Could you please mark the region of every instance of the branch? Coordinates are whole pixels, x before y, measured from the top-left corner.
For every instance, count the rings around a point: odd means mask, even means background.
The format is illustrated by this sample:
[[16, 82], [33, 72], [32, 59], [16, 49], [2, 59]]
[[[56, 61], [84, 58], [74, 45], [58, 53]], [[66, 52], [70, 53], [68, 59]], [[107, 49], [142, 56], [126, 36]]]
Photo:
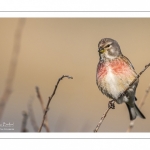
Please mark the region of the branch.
[[[129, 85], [123, 92], [123, 93], [120, 94], [118, 98], [125, 94], [130, 87], [131, 86], [136, 82], [136, 81], [143, 73], [150, 65], [150, 62], [149, 64], [145, 66], [145, 67], [136, 77]], [[110, 108], [114, 108], [112, 107], [110, 105], [104, 114], [101, 118], [98, 124], [94, 130], [94, 132], [97, 132], [99, 129], [107, 114], [110, 109]], [[110, 101], [112, 102], [115, 100]]]
[[[147, 91], [146, 89], [145, 94], [141, 101], [139, 105], [139, 109], [143, 106], [148, 95], [150, 91], [150, 86], [149, 84]], [[134, 121], [130, 121], [129, 127], [128, 128], [126, 132], [130, 132], [133, 127], [134, 127], [135, 121], [134, 119]]]
[[[40, 87], [36, 87], [37, 96], [41, 104], [41, 105], [43, 112], [44, 114], [45, 112], [44, 101], [43, 100], [40, 93], [39, 88]], [[45, 119], [44, 124], [43, 124], [47, 132], [50, 132], [50, 129], [49, 128], [47, 115], [46, 114]]]
[[31, 122], [32, 125], [35, 132], [37, 132], [39, 128], [37, 125], [34, 114], [32, 104], [33, 99], [32, 101], [32, 98], [29, 102], [28, 106], [28, 110]]
[[17, 64], [18, 57], [20, 49], [21, 40], [23, 28], [25, 23], [25, 19], [19, 19], [18, 26], [15, 33], [14, 42], [13, 50], [11, 59], [8, 73], [6, 81], [6, 85], [3, 93], [0, 99], [0, 120], [1, 120], [4, 110], [6, 103], [8, 100], [12, 91], [12, 87], [15, 75]]
[[54, 90], [52, 94], [49, 98], [46, 108], [44, 113], [42, 122], [40, 127], [39, 132], [41, 132], [42, 127], [44, 123], [46, 115], [49, 109], [49, 105], [52, 99], [55, 94], [60, 81], [64, 78], [67, 77], [68, 79], [72, 79], [74, 78], [67, 75], [63, 75], [63, 76], [59, 78], [55, 86]]
[[130, 87], [131, 86], [135, 83], [135, 81], [144, 73], [142, 72], [146, 72], [145, 71], [150, 65], [150, 63], [145, 66], [145, 67], [136, 77], [129, 85], [124, 91], [121, 95], [120, 93], [120, 96], [118, 97], [120, 97], [125, 94]]

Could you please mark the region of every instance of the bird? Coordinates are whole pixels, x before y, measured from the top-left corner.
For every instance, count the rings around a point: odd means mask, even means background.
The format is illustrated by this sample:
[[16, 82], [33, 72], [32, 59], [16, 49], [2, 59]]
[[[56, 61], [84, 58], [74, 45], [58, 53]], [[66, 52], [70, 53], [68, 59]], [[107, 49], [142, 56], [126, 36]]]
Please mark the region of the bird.
[[[136, 80], [133, 85], [129, 86], [132, 81], [136, 78], [137, 74], [132, 64], [128, 58], [122, 54], [121, 48], [116, 40], [109, 38], [104, 38], [99, 41], [98, 45], [99, 61], [97, 66], [96, 77], [96, 82], [98, 87], [101, 92], [109, 98], [116, 102], [118, 104], [120, 104], [125, 103], [128, 109], [129, 113], [130, 120], [134, 120], [138, 116], [141, 118], [145, 119], [145, 117], [136, 104], [137, 98], [135, 97], [136, 91], [139, 81], [139, 79]], [[129, 87], [129, 89], [124, 93], [124, 90]]]

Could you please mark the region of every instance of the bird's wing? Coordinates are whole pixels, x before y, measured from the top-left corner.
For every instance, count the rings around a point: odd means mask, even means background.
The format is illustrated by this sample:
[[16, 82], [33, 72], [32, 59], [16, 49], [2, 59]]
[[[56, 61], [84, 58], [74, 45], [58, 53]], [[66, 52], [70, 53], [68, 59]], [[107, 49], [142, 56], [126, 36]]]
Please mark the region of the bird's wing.
[[[137, 74], [132, 64], [128, 58], [124, 56], [121, 56], [124, 61], [132, 70], [135, 74], [135, 78]], [[138, 85], [139, 79], [136, 80], [138, 81], [135, 81], [136, 87]]]
[[135, 70], [132, 64], [129, 59], [125, 56], [121, 56], [125, 63], [129, 65], [133, 71], [137, 74], [135, 71]]

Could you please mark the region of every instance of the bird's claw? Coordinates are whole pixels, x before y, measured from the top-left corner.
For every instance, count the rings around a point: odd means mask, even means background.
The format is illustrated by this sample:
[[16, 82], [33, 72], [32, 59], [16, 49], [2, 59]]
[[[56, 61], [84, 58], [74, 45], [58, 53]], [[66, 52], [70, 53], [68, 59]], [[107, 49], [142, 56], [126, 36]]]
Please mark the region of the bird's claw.
[[110, 100], [112, 101], [109, 101], [108, 106], [108, 108], [115, 109], [115, 107], [114, 100]]

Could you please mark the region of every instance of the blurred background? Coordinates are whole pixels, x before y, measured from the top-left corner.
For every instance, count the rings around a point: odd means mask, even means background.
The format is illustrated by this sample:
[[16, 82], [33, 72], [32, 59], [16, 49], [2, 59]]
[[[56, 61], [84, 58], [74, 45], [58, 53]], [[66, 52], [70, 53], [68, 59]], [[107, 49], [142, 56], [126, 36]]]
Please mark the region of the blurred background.
[[[73, 80], [65, 78], [61, 81], [55, 94], [50, 104], [50, 109], [48, 112], [48, 121], [51, 132], [93, 132], [101, 117], [107, 108], [109, 99], [103, 95], [98, 89], [96, 83], [96, 68], [99, 60], [98, 51], [98, 43], [101, 39], [106, 37], [114, 39], [118, 42], [122, 50], [123, 54], [129, 58], [138, 73], [143, 69], [146, 64], [150, 63], [150, 19], [146, 18], [129, 18], [71, 18], [29, 18], [31, 19], [26, 18], [21, 33], [20, 50], [17, 57], [18, 61], [16, 67], [15, 74], [12, 86], [12, 92], [7, 102], [1, 119], [1, 123], [14, 123], [14, 130], [10, 132], [22, 132], [23, 113], [25, 110], [28, 115], [29, 113], [29, 105], [32, 100], [32, 111], [33, 111], [37, 126], [40, 127], [42, 121], [43, 113], [39, 99], [38, 100], [35, 88], [38, 85], [45, 107], [49, 97], [52, 93], [58, 79], [63, 75], [68, 75], [73, 77]], [[15, 35], [19, 22], [19, 18], [1, 18], [0, 21], [0, 95], [1, 98], [6, 86], [6, 81], [8, 74], [15, 42]], [[130, 122], [128, 111], [125, 104], [117, 105], [114, 110], [110, 110], [101, 127], [100, 126], [99, 132], [126, 132]], [[149, 94], [141, 110], [146, 117], [146, 119], [137, 118], [132, 132], [150, 132], [150, 108], [150, 94]], [[150, 84], [150, 67], [143, 74], [140, 79], [136, 94], [138, 105], [145, 94], [146, 90]], [[35, 132], [31, 121], [31, 116], [29, 115], [26, 121], [26, 128], [28, 132]], [[44, 127], [41, 132], [45, 132]]]

